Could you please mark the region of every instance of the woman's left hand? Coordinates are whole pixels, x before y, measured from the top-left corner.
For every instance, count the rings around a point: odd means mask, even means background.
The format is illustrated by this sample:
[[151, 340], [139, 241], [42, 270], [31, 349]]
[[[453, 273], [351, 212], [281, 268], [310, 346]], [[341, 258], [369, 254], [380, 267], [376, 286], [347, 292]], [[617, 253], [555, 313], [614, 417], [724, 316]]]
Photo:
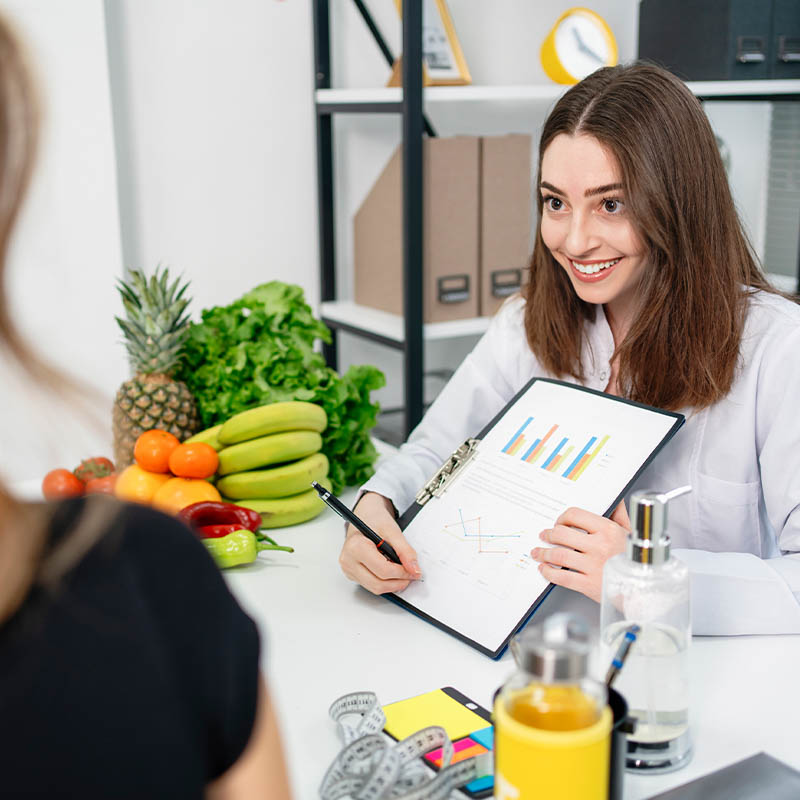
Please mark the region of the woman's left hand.
[[602, 570], [606, 560], [624, 550], [630, 523], [623, 500], [615, 510], [610, 519], [578, 508], [569, 508], [559, 516], [554, 527], [540, 533], [540, 539], [554, 547], [533, 548], [530, 557], [540, 562], [539, 571], [549, 582], [578, 591], [598, 602], [601, 598], [602, 580]]

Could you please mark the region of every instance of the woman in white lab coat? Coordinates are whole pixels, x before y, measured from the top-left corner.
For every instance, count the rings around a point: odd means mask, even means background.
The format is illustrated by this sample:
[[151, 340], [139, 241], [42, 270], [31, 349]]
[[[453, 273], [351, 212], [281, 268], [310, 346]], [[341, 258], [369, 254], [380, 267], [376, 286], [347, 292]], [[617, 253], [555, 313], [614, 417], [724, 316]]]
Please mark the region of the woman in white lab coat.
[[[397, 456], [387, 461], [363, 488], [356, 512], [395, 547], [403, 566], [387, 562], [368, 539], [349, 528], [339, 561], [346, 576], [376, 593], [400, 591], [421, 575], [415, 554], [394, 520], [454, 448], [481, 429], [533, 376], [556, 377], [687, 415], [685, 425], [644, 472], [635, 488], [671, 489], [689, 483], [695, 491], [670, 505], [670, 531], [676, 555], [691, 567], [695, 634], [800, 633], [800, 307], [768, 286], [742, 230], [712, 130], [699, 101], [678, 78], [652, 65], [602, 68], [568, 91], [549, 115], [541, 134], [537, 182], [539, 220], [528, 282], [521, 295], [506, 302]], [[609, 519], [578, 509], [569, 509], [540, 537], [548, 546], [530, 552], [547, 580], [599, 600], [604, 561], [624, 549], [629, 522], [623, 502]]]

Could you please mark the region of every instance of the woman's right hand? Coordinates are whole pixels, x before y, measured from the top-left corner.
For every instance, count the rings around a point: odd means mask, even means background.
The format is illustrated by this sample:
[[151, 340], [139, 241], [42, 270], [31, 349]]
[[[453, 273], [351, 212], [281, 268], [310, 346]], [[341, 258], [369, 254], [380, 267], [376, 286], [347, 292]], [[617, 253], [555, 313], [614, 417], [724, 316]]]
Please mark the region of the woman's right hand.
[[389, 561], [368, 538], [351, 525], [347, 526], [346, 539], [338, 561], [346, 577], [376, 594], [403, 591], [412, 580], [422, 578], [414, 549], [408, 544], [395, 520], [391, 501], [377, 493], [367, 492], [362, 496], [353, 512], [393, 547], [402, 562], [402, 566]]

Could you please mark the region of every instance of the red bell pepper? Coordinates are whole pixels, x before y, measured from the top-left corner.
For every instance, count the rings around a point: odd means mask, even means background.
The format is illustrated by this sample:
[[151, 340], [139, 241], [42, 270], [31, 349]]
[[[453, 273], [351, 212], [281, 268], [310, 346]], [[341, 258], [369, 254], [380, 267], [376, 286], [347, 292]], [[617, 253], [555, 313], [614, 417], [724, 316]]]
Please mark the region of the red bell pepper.
[[200, 539], [211, 538], [220, 538], [238, 530], [249, 530], [241, 524], [237, 523], [231, 524], [209, 525], [196, 526], [194, 529]]
[[230, 503], [210, 501], [201, 501], [190, 505], [181, 510], [177, 515], [195, 529], [207, 526], [230, 525], [236, 525], [238, 529], [246, 529], [255, 533], [262, 527], [262, 521], [261, 516], [258, 512]]

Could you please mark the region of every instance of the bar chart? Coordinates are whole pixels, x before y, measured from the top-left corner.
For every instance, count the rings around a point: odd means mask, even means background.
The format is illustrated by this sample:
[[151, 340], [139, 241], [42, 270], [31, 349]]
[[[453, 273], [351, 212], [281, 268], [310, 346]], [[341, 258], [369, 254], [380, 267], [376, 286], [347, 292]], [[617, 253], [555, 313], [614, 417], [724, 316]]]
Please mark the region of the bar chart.
[[535, 438], [531, 431], [534, 427], [534, 416], [529, 416], [500, 451], [511, 457], [519, 456], [520, 460], [554, 474], [559, 474], [570, 481], [578, 481], [589, 466], [603, 451], [611, 437], [607, 435], [602, 436], [592, 435], [575, 455], [575, 444], [570, 442], [570, 437], [557, 434], [560, 427], [558, 423], [542, 427], [543, 432], [541, 436]]

